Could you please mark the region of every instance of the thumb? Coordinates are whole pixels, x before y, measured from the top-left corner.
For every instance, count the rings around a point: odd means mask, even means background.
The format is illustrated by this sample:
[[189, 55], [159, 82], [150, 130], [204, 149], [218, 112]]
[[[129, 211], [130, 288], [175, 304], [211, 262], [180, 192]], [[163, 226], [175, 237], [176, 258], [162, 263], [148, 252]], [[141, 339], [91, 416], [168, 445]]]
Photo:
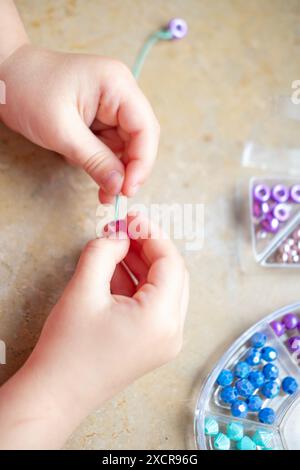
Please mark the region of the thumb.
[[122, 238], [112, 239], [108, 238], [96, 239], [89, 242], [84, 249], [81, 255], [74, 275], [71, 282], [73, 288], [78, 294], [82, 293], [87, 300], [89, 298], [98, 303], [101, 298], [107, 299], [111, 296], [110, 287], [110, 283], [116, 267], [126, 256], [129, 248], [129, 240], [126, 234], [122, 234]]
[[71, 137], [68, 141], [64, 153], [66, 157], [83, 167], [83, 168], [94, 180], [101, 188], [106, 193], [113, 196], [121, 192], [124, 179], [124, 167], [122, 163], [116, 155], [97, 137], [93, 133], [81, 119], [78, 115], [72, 124], [72, 133]]

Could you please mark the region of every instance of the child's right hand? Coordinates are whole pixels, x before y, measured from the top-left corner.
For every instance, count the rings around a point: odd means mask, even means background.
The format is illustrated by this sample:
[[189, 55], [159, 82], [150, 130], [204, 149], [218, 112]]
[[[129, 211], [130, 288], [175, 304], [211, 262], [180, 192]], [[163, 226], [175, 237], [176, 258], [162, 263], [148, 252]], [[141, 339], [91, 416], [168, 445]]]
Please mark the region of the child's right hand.
[[[44, 447], [40, 441], [46, 440], [47, 446], [54, 447], [60, 446], [68, 433], [93, 409], [142, 375], [174, 358], [181, 348], [182, 335], [188, 300], [188, 275], [182, 259], [172, 242], [166, 238], [153, 239], [153, 228], [148, 221], [138, 216], [142, 233], [149, 232], [149, 238], [129, 241], [126, 235], [121, 239], [100, 238], [89, 243], [81, 256], [75, 273], [64, 293], [47, 320], [37, 345], [21, 372], [29, 377], [35, 377], [28, 383], [28, 392], [26, 396], [26, 379], [22, 385], [22, 392], [30, 410], [25, 415], [46, 430], [50, 422], [57, 430], [51, 439], [43, 437], [44, 432], [37, 429], [24, 447]], [[121, 263], [122, 259], [140, 282], [136, 288]], [[37, 382], [37, 390], [32, 385], [32, 381]], [[17, 443], [16, 436], [11, 440]]]

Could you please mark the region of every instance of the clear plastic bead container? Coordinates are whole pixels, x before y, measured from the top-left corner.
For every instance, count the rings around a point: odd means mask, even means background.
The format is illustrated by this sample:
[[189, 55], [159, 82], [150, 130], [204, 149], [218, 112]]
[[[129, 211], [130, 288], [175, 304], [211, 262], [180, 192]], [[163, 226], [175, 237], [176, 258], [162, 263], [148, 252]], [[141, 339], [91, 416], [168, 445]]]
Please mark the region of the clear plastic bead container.
[[[245, 169], [244, 176], [251, 174], [247, 180], [242, 182], [243, 188], [239, 190], [239, 224], [243, 224], [246, 229], [242, 234], [244, 239], [252, 248], [252, 257], [259, 266], [274, 268], [300, 268], [300, 243], [298, 248], [298, 238], [295, 234], [298, 228], [300, 241], [300, 197], [297, 204], [290, 194], [287, 200], [281, 201], [271, 196], [265, 203], [255, 201], [254, 190], [259, 184], [264, 185], [271, 189], [278, 185], [282, 185], [291, 190], [294, 186], [300, 187], [300, 107], [292, 103], [290, 97], [286, 97], [277, 100], [262, 119], [254, 126], [251, 135], [245, 144], [241, 160], [241, 166]], [[248, 251], [247, 246], [243, 246], [241, 253], [244, 265], [248, 266], [247, 255]], [[279, 203], [288, 214], [288, 218], [282, 220], [282, 212], [280, 217]], [[271, 218], [277, 226], [274, 230], [265, 228]], [[295, 243], [289, 250], [288, 243], [292, 243], [292, 238]], [[261, 211], [260, 215], [255, 215], [256, 210]]]
[[[267, 316], [248, 330], [237, 339], [221, 358], [208, 376], [199, 393], [194, 414], [194, 438], [196, 447], [200, 450], [214, 450], [214, 436], [205, 435], [205, 419], [214, 418], [218, 423], [220, 432], [226, 434], [226, 426], [231, 422], [242, 423], [244, 434], [251, 438], [257, 430], [266, 431], [272, 436], [270, 446], [272, 450], [300, 450], [300, 349], [292, 352], [288, 343], [291, 338], [299, 335], [300, 313], [300, 302], [283, 308]], [[253, 393], [259, 395], [263, 400], [262, 408], [269, 407], [275, 411], [276, 417], [273, 424], [260, 423], [257, 412], [249, 412], [245, 418], [239, 418], [232, 416], [230, 406], [221, 401], [219, 393], [221, 388], [217, 383], [217, 379], [223, 368], [232, 370], [237, 363], [244, 360], [247, 352], [249, 350], [251, 337], [258, 332], [266, 334], [266, 346], [270, 346], [276, 349], [278, 354], [275, 364], [278, 368], [279, 374], [277, 381], [280, 385], [283, 378], [290, 376], [296, 379], [299, 387], [291, 396], [281, 391], [275, 398], [266, 398], [257, 390]], [[287, 313], [294, 313], [298, 318], [298, 326], [293, 329], [286, 329], [282, 335], [278, 337], [270, 323], [276, 320], [280, 322]], [[230, 440], [230, 450], [237, 450], [237, 443]], [[259, 370], [263, 367], [261, 363], [252, 370]], [[256, 450], [265, 450], [257, 445]]]

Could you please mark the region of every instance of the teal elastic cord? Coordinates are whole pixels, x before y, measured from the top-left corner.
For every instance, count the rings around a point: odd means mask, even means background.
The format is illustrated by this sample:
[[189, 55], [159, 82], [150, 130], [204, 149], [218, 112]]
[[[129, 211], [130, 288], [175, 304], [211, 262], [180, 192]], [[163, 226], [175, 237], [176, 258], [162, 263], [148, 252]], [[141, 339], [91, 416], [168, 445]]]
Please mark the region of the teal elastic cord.
[[[154, 45], [160, 40], [170, 40], [173, 38], [172, 33], [168, 30], [163, 29], [154, 33], [147, 39], [139, 53], [132, 69], [133, 76], [137, 79], [139, 78], [140, 74], [146, 58], [148, 54]], [[119, 209], [120, 195], [118, 194], [115, 198], [115, 222], [119, 221]]]

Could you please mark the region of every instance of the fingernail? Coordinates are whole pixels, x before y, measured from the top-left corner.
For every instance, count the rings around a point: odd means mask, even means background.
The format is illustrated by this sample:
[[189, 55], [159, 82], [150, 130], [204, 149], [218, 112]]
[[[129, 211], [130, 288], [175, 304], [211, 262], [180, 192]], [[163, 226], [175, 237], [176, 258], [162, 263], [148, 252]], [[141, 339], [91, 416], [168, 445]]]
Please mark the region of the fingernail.
[[131, 186], [131, 194], [134, 195], [136, 194], [141, 186], [141, 183], [137, 183]]
[[118, 194], [121, 190], [123, 183], [124, 177], [125, 176], [118, 171], [114, 170], [113, 169], [103, 180], [102, 184], [105, 192], [113, 195]]

